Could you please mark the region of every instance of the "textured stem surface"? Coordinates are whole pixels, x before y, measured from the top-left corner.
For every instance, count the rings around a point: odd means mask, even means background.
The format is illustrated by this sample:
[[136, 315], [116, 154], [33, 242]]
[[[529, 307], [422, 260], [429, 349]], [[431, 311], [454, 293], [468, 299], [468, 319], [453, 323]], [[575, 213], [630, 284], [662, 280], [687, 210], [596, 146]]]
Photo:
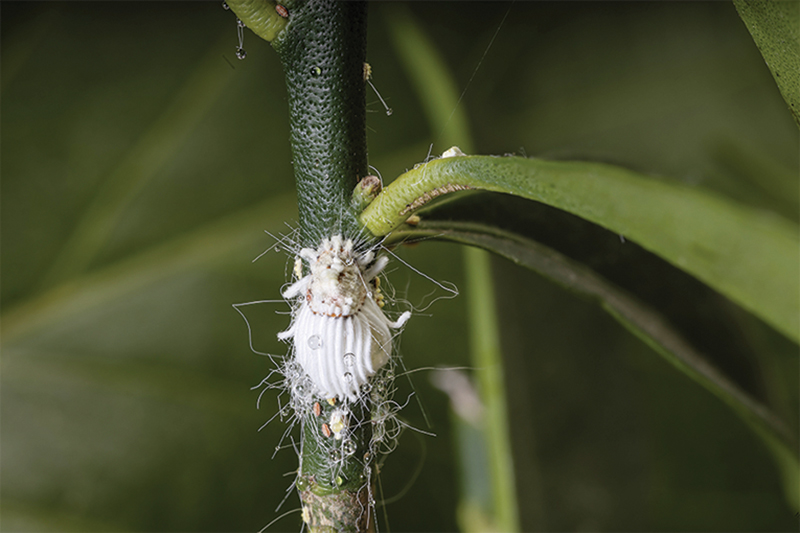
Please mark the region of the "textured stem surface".
[[347, 429], [342, 432], [347, 434], [346, 440], [354, 444], [354, 453], [346, 449], [345, 439], [337, 440], [330, 430], [335, 411], [342, 406], [324, 401], [317, 402], [319, 415], [312, 410], [303, 423], [300, 470], [296, 482], [303, 506], [303, 518], [312, 533], [325, 532], [364, 532], [369, 533], [375, 531], [371, 461], [369, 454], [370, 442], [372, 434], [368, 410], [351, 406], [348, 413]]
[[287, 2], [289, 25], [272, 43], [284, 65], [289, 98], [294, 171], [296, 176], [300, 222], [303, 244], [314, 248], [324, 238], [337, 234], [356, 239], [361, 232], [356, 214], [350, 206], [351, 194], [358, 181], [367, 175], [366, 124], [364, 68], [366, 54], [366, 4], [362, 2], [338, 2], [330, 0], [313, 0], [308, 2]]
[[[360, 224], [350, 200], [356, 185], [367, 173], [365, 90], [364, 65], [366, 54], [366, 4], [362, 2], [338, 2], [330, 0], [313, 0], [306, 2], [286, 2], [284, 6], [288, 13], [288, 25], [272, 42], [283, 63], [287, 83], [294, 168], [297, 186], [301, 245], [315, 249], [322, 240], [337, 235], [359, 242]], [[374, 506], [371, 487], [372, 477], [370, 443], [372, 435], [369, 408], [361, 404], [346, 406], [319, 397], [306, 412], [300, 414], [303, 426], [297, 487], [303, 503], [303, 518], [311, 532], [374, 532]]]

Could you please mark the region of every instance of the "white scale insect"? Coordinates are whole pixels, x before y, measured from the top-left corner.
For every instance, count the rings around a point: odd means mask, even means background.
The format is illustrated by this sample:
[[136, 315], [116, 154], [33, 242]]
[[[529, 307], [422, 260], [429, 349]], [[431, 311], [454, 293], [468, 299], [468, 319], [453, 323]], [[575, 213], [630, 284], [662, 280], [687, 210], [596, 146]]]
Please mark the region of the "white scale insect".
[[315, 386], [317, 395], [324, 398], [356, 401], [364, 384], [391, 359], [392, 335], [390, 330], [402, 327], [412, 314], [406, 310], [394, 323], [382, 311], [377, 275], [387, 266], [388, 258], [383, 256], [376, 259], [373, 250], [360, 254], [355, 251], [353, 241], [337, 235], [323, 241], [317, 249], [305, 248], [300, 251], [295, 270], [300, 278], [300, 257], [308, 262], [310, 274], [298, 280], [283, 293], [284, 299], [298, 298], [298, 304], [293, 311], [293, 320], [289, 329], [278, 334], [280, 340], [294, 339], [295, 358]]

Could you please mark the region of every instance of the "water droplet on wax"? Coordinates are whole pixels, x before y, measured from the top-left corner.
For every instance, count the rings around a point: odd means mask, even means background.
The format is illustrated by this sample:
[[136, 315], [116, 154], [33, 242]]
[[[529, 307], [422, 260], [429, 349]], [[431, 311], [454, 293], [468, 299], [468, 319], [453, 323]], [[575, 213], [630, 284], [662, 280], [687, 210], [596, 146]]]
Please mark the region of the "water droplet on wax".
[[323, 343], [322, 338], [318, 335], [314, 335], [308, 338], [308, 345], [312, 350], [316, 350], [322, 347]]
[[355, 453], [357, 447], [355, 441], [351, 440], [344, 441], [343, 448], [346, 455], [351, 455]]

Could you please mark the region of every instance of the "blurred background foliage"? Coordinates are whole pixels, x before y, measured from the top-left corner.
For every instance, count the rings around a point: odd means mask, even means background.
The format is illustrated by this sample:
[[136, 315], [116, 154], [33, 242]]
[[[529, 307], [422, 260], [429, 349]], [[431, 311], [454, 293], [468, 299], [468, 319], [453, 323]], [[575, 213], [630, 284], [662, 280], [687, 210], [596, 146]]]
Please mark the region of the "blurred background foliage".
[[[284, 81], [277, 56], [266, 43], [245, 31], [246, 61], [237, 61], [235, 19], [217, 3], [2, 3], [2, 132], [2, 279], [1, 528], [5, 531], [255, 531], [271, 521], [290, 484], [297, 457], [287, 448], [272, 456], [285, 428], [278, 420], [256, 431], [277, 409], [275, 394], [267, 392], [258, 411], [254, 386], [271, 370], [269, 360], [249, 352], [246, 327], [229, 304], [278, 297], [290, 262], [284, 249], [249, 262], [275, 242], [261, 231], [288, 232], [296, 217]], [[416, 3], [406, 6], [445, 58], [460, 88], [476, 152], [606, 161], [691, 184], [798, 222], [798, 130], [766, 66], [733, 5], [726, 3], [516, 3], [476, 74], [472, 75], [509, 5], [497, 3]], [[597, 307], [504, 260], [494, 260], [496, 294], [502, 334], [522, 530], [777, 531], [797, 528], [797, 517], [784, 498], [777, 469], [762, 443], [720, 401], [679, 373]], [[460, 449], [447, 398], [430, 383], [431, 370], [411, 374], [415, 394], [402, 415], [411, 425], [437, 434], [433, 438], [407, 431], [380, 471], [385, 513], [393, 531], [454, 531], [464, 476], [458, 470]], [[376, 97], [369, 95], [370, 162], [389, 181], [431, 153], [442, 153], [441, 132], [432, 130], [389, 36], [395, 5], [371, 5], [368, 56], [376, 85], [394, 112], [388, 117]], [[714, 360], [733, 380], [777, 411], [797, 435], [798, 346], [730, 303], [722, 329], [740, 349], [734, 361]], [[463, 297], [440, 300], [411, 320], [400, 346], [406, 368], [469, 364]], [[464, 287], [459, 246], [424, 242], [398, 251], [403, 259], [427, 275]], [[248, 306], [255, 348], [282, 356], [287, 348], [274, 337], [288, 323], [286, 304]], [[398, 298], [422, 308], [445, 292], [397, 262], [389, 274]], [[298, 514], [277, 521], [272, 531], [299, 530]], [[413, 389], [401, 378], [397, 397], [402, 403]], [[292, 493], [282, 510], [298, 508]]]

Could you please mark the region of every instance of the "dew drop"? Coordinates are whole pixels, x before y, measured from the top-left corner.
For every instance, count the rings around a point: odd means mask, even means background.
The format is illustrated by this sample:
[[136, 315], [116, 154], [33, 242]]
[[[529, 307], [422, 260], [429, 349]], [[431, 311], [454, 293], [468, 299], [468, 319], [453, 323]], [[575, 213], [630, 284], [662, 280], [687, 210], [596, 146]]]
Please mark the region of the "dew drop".
[[307, 394], [307, 390], [305, 386], [301, 383], [300, 383], [296, 385], [295, 386], [293, 390], [295, 395], [295, 396], [302, 397], [306, 395]]
[[356, 445], [355, 441], [351, 440], [348, 440], [344, 442], [343, 447], [344, 453], [347, 455], [353, 455], [356, 451], [357, 446]]
[[351, 383], [353, 379], [353, 377], [352, 373], [348, 372], [347, 372], [344, 374], [344, 378], [346, 383]]
[[343, 359], [345, 366], [349, 367], [353, 367], [355, 363], [355, 355], [352, 353], [346, 353], [343, 358]]
[[246, 26], [244, 22], [241, 19], [237, 18], [237, 25], [241, 28], [245, 28]]
[[320, 76], [322, 71], [321, 72], [321, 68], [317, 66], [313, 66], [311, 69], [311, 72], [312, 76]]
[[222, 3], [222, 6], [224, 10], [228, 10], [230, 9], [228, 5], [224, 0]]
[[312, 350], [316, 350], [322, 347], [323, 343], [322, 338], [318, 335], [314, 335], [308, 338], [308, 345]]
[[341, 460], [342, 456], [341, 457], [341, 452], [337, 449], [331, 449], [329, 453], [330, 460], [334, 462], [337, 462]]
[[241, 60], [245, 59], [247, 53], [244, 49], [240, 47], [236, 49], [236, 53], [235, 54], [238, 59]]
[[393, 114], [393, 110], [392, 108], [388, 108], [387, 110], [386, 108], [386, 114], [387, 116], [391, 116]]
[[299, 365], [293, 361], [286, 364], [284, 372], [287, 378], [291, 379], [299, 375]]

